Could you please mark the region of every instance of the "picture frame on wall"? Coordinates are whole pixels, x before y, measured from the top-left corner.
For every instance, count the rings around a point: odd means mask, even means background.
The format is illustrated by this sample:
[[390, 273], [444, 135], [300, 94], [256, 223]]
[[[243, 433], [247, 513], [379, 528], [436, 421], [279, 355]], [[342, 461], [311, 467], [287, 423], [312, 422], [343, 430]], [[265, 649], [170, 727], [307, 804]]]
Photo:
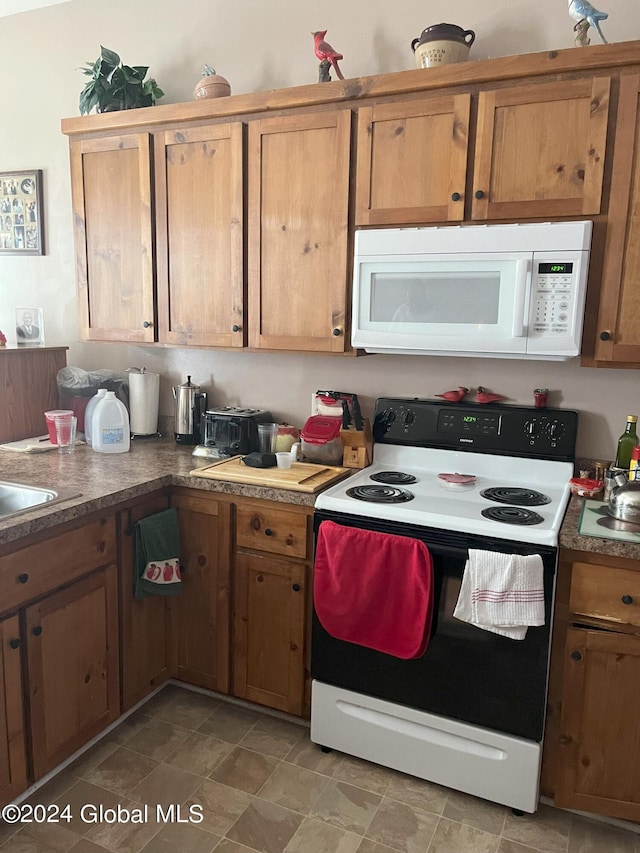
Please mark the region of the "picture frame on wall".
[[27, 170], [25, 171], [0, 172], [0, 254], [29, 255], [44, 255], [44, 248], [43, 198], [42, 187], [42, 170]]
[[43, 313], [42, 308], [35, 308], [27, 307], [25, 308], [16, 308], [15, 314], [16, 320], [16, 339], [19, 346], [44, 346], [44, 330]]

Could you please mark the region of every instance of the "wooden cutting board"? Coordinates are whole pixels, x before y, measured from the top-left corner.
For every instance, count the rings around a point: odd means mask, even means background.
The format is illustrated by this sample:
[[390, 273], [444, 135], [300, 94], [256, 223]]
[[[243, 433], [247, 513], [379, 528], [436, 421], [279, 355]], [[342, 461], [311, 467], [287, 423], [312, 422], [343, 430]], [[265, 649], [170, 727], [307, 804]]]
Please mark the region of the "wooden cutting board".
[[293, 462], [291, 469], [265, 468], [254, 468], [243, 464], [241, 456], [237, 456], [192, 470], [190, 474], [197, 477], [293, 490], [310, 493], [314, 493], [351, 473], [351, 469], [341, 467], [297, 462]]

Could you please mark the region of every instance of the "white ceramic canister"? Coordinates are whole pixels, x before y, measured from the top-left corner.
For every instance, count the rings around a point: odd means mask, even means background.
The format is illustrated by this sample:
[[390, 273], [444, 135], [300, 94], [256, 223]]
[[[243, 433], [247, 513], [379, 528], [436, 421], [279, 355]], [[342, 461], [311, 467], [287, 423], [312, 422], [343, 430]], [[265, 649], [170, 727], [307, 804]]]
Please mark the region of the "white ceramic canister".
[[127, 452], [130, 447], [130, 428], [128, 411], [125, 405], [118, 399], [113, 391], [107, 391], [104, 397], [97, 403], [93, 413], [91, 429], [92, 435], [92, 448], [96, 451], [104, 453], [114, 453]]
[[88, 445], [91, 446], [93, 433], [92, 426], [92, 419], [97, 403], [107, 394], [107, 389], [101, 388], [97, 392], [89, 401], [84, 413], [85, 439]]

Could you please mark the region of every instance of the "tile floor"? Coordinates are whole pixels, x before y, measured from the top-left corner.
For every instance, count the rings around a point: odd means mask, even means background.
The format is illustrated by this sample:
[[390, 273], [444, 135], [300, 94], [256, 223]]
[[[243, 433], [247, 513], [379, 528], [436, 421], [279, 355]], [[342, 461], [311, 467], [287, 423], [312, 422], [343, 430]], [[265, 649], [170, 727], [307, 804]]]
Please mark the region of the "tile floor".
[[[640, 853], [640, 835], [628, 830], [590, 820], [543, 805], [534, 816], [515, 817], [509, 809], [334, 752], [326, 754], [310, 742], [306, 726], [188, 690], [169, 685], [32, 796], [29, 803], [69, 805], [74, 818], [69, 822], [15, 826], [0, 825], [0, 853], [212, 853], [395, 853]], [[187, 823], [157, 821], [156, 803], [165, 807], [182, 803], [181, 816]], [[117, 823], [98, 820], [97, 807], [119, 809], [123, 819]], [[204, 817], [200, 823], [188, 823], [189, 808]], [[123, 808], [138, 816], [138, 822], [124, 820]], [[81, 806], [92, 806], [84, 812], [86, 823], [80, 819]], [[144, 804], [150, 806], [146, 821], [142, 822]]]

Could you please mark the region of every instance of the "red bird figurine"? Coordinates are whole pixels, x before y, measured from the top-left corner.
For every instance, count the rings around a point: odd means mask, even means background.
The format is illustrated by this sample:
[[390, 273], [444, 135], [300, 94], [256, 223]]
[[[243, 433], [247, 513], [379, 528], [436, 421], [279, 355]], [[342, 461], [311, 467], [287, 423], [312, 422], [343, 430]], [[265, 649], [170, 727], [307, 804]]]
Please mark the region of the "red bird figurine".
[[313, 32], [315, 52], [318, 59], [322, 61], [326, 61], [332, 65], [339, 79], [343, 80], [344, 77], [338, 65], [338, 60], [343, 60], [343, 55], [336, 52], [330, 44], [324, 40], [327, 30], [321, 31]]
[[459, 386], [457, 390], [453, 390], [447, 391], [441, 394], [437, 394], [434, 396], [439, 397], [451, 402], [455, 402], [459, 401], [468, 393], [469, 389], [462, 386]]
[[491, 393], [486, 391], [484, 387], [478, 385], [475, 397], [476, 402], [481, 403], [490, 403], [507, 399], [504, 395], [496, 394]]

